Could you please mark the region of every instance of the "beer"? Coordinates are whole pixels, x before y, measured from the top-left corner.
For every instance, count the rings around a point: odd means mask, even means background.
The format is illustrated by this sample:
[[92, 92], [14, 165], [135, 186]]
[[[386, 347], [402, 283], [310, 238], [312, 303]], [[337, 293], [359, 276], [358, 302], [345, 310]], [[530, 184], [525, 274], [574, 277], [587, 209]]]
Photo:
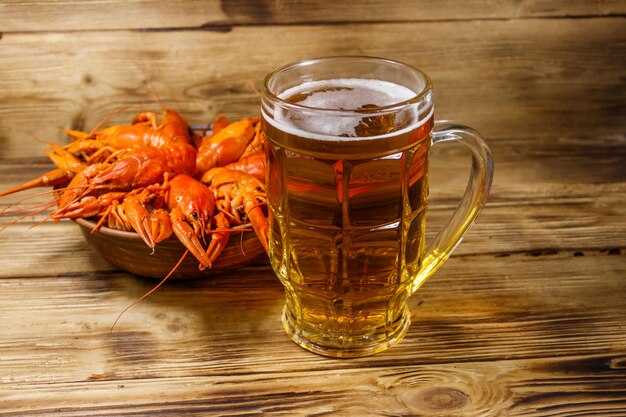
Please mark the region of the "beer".
[[424, 220], [428, 197], [427, 162], [433, 119], [431, 99], [412, 104], [417, 93], [403, 85], [381, 80], [353, 78], [305, 82], [276, 94], [287, 104], [269, 114], [265, 106], [262, 115], [263, 130], [269, 143], [268, 168], [268, 204], [271, 214], [269, 252], [272, 266], [286, 288], [287, 302], [283, 319], [290, 335], [310, 350], [327, 352], [329, 345], [351, 357], [350, 348], [358, 353], [359, 345], [374, 345], [403, 337], [409, 319], [405, 301], [410, 291], [410, 279], [420, 269], [424, 246]]

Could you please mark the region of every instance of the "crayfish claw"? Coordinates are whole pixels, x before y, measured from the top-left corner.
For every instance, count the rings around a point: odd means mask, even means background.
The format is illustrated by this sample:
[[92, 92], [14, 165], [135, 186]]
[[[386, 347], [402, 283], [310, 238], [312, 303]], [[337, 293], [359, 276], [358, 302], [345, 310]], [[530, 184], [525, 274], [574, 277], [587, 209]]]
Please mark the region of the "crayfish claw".
[[211, 233], [211, 240], [206, 251], [206, 253], [212, 262], [219, 256], [227, 245], [230, 235], [230, 222], [227, 218], [224, 213], [220, 212], [214, 216], [216, 227]]

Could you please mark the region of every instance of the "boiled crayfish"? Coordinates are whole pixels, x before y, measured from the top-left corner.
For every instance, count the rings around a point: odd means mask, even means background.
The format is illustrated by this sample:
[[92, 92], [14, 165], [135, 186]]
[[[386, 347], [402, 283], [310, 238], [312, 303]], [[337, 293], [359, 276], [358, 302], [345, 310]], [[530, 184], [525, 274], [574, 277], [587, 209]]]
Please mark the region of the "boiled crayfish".
[[62, 146], [51, 143], [45, 152], [57, 167], [35, 179], [1, 192], [1, 196], [36, 187], [55, 186], [56, 206], [49, 217], [56, 221], [66, 218], [92, 218], [98, 221], [94, 231], [103, 226], [137, 232], [148, 246], [153, 248], [161, 241], [174, 235], [198, 261], [200, 269], [209, 268], [226, 246], [232, 226], [250, 222], [263, 246], [267, 250], [267, 221], [265, 217], [265, 146], [258, 118], [247, 118], [230, 123], [223, 117], [216, 119], [211, 133], [194, 141], [187, 123], [181, 115], [170, 109], [165, 109], [159, 121], [155, 112], [142, 112], [133, 119], [130, 125], [107, 127], [89, 132], [65, 130], [72, 143]]

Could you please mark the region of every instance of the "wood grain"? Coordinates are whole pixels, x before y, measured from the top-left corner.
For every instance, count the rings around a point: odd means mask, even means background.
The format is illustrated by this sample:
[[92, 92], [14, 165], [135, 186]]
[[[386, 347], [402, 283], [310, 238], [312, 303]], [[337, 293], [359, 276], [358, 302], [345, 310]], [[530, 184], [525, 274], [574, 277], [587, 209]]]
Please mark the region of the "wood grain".
[[[0, 417], [241, 415], [314, 416], [626, 416], [626, 118], [626, 3], [617, 0], [441, 2], [419, 0], [339, 2], [287, 0], [273, 1], [54, 0], [0, 1], [0, 190], [52, 168], [40, 150], [50, 141], [63, 142], [62, 128], [89, 129], [114, 111], [111, 123], [127, 122], [139, 110], [159, 108], [157, 97], [195, 123], [207, 123], [220, 113], [235, 118], [258, 113], [258, 89], [263, 76], [278, 65], [315, 55], [364, 54], [395, 58], [425, 70], [433, 77], [438, 119], [455, 119], [479, 129], [489, 140], [496, 162], [495, 182], [486, 209], [452, 257], [409, 301], [413, 322], [405, 339], [392, 349], [371, 357], [348, 360], [325, 359], [302, 350], [288, 339], [279, 321], [285, 293], [266, 261], [208, 279], [171, 282], [123, 315], [113, 332], [110, 328], [119, 313], [156, 283], [115, 269], [85, 244], [78, 227], [70, 222], [40, 224], [47, 216], [42, 212], [0, 231]], [[467, 182], [469, 158], [462, 146], [434, 146], [430, 166], [431, 190], [427, 235], [431, 238], [453, 211]], [[0, 198], [0, 228], [23, 215], [17, 211], [49, 200], [37, 190]]]
[[[623, 371], [604, 365], [622, 359], [609, 356], [593, 357], [589, 360], [577, 358], [554, 358], [504, 362], [449, 365], [405, 366], [378, 368], [366, 373], [360, 370], [289, 373], [278, 376], [273, 373], [256, 373], [254, 384], [247, 383], [248, 376], [223, 376], [207, 377], [121, 380], [63, 383], [56, 387], [64, 399], [46, 397], [45, 383], [32, 386], [31, 405], [23, 406], [7, 401], [13, 411], [5, 411], [1, 416], [82, 415], [110, 416], [135, 415], [145, 416], [208, 415], [248, 415], [265, 413], [283, 416], [300, 415], [385, 416], [492, 415], [521, 416], [603, 415], [624, 416], [620, 409], [624, 407]], [[588, 377], [567, 370], [573, 366], [589, 367], [603, 372], [598, 377]], [[589, 391], [582, 393], [571, 389], [576, 384], [587, 384]], [[159, 396], [145, 397], [146, 391], [161, 392]], [[547, 374], [537, 370], [542, 368], [561, 370]], [[374, 403], [370, 401], [373, 396], [379, 401]], [[329, 385], [336, 386], [334, 390], [327, 389]]]
[[[238, 413], [274, 410], [286, 416], [302, 408], [310, 412], [335, 411], [381, 415], [409, 415], [418, 411], [428, 415], [462, 410], [469, 415], [496, 409], [503, 415], [557, 415], [570, 397], [588, 412], [626, 405], [626, 343], [622, 331], [626, 286], [622, 280], [607, 281], [605, 277], [626, 274], [624, 255], [610, 255], [597, 251], [580, 256], [564, 253], [544, 258], [521, 255], [495, 258], [488, 256], [452, 259], [412, 300], [413, 324], [406, 339], [393, 349], [375, 357], [346, 361], [327, 360], [298, 349], [283, 333], [278, 319], [284, 295], [278, 281], [262, 269], [243, 269], [241, 273], [185, 285], [172, 284], [126, 314], [112, 335], [107, 332], [116, 313], [153, 284], [121, 275], [87, 275], [56, 279], [54, 288], [46, 285], [49, 279], [2, 280], [1, 304], [7, 308], [0, 332], [2, 389], [0, 395], [5, 405], [2, 417], [31, 410], [32, 415], [47, 415], [58, 409], [70, 415], [91, 412], [108, 415], [193, 412]], [[33, 315], [26, 328], [10, 325], [26, 314]], [[379, 407], [366, 412], [367, 396], [375, 395]], [[580, 395], [580, 386], [588, 386], [589, 394]], [[602, 305], [595, 303], [601, 295]]]
[[[330, 360], [307, 353], [287, 339], [279, 320], [284, 298], [283, 289], [266, 263], [210, 279], [171, 283], [126, 313], [112, 334], [108, 332], [118, 313], [153, 286], [155, 281], [137, 278], [112, 268], [84, 245], [78, 227], [68, 222], [27, 228], [32, 222], [20, 223], [0, 233], [0, 252], [4, 261], [0, 279], [0, 304], [5, 312], [0, 323], [0, 416], [108, 416], [245, 415], [264, 413], [279, 415], [370, 415], [377, 416], [504, 415], [508, 416], [621, 415], [626, 406], [626, 339], [623, 332], [626, 307], [626, 264], [624, 138], [611, 136], [592, 141], [583, 138], [545, 141], [540, 138], [495, 141], [493, 149], [500, 167], [490, 205], [452, 258], [410, 300], [413, 323], [405, 340], [392, 349], [374, 357], [351, 360]], [[454, 147], [434, 147], [430, 177], [441, 186], [430, 221], [439, 226], [449, 214], [467, 171], [465, 152]], [[0, 185], [12, 184], [26, 172], [42, 171], [43, 166], [0, 164]]]
[[[489, 253], [503, 255], [520, 252], [540, 254], [564, 250], [574, 250], [626, 248], [626, 172], [623, 168], [626, 162], [626, 138], [622, 136], [611, 136], [594, 141], [574, 138], [546, 141], [541, 138], [493, 141], [492, 145], [496, 166], [496, 174], [489, 201], [479, 220], [455, 252], [455, 257]], [[31, 227], [46, 219], [46, 212], [23, 220], [0, 233], [0, 259], [14, 260], [0, 271], [0, 276], [21, 276], [25, 274], [25, 265], [46, 265], [38, 271], [46, 275], [76, 272], [83, 270], [106, 272], [113, 270], [110, 265], [102, 261], [84, 243], [77, 226], [68, 221], [60, 224], [47, 223]], [[455, 208], [467, 181], [469, 158], [462, 146], [434, 146], [430, 160], [431, 200], [427, 222], [429, 239], [444, 224]], [[52, 167], [41, 160], [41, 165], [35, 161], [0, 164], [0, 189], [4, 189], [41, 174]], [[7, 208], [26, 210], [28, 206], [49, 201], [49, 196], [35, 196], [41, 189], [0, 198], [0, 210]], [[0, 214], [0, 227], [19, 218], [24, 212]], [[66, 257], [56, 255], [61, 247], [66, 247], [61, 253], [72, 253], [72, 262], [68, 263]], [[4, 238], [10, 232], [11, 239]]]
[[188, 31], [164, 32], [115, 32], [7, 33], [0, 41], [0, 159], [40, 156], [43, 142], [64, 140], [61, 128], [91, 129], [107, 115], [118, 111], [110, 123], [128, 123], [132, 115], [147, 107], [155, 110], [157, 93], [166, 104], [179, 110], [193, 123], [207, 123], [221, 113], [233, 118], [257, 114], [259, 98], [256, 92], [264, 75], [277, 66], [304, 57], [338, 54], [369, 54], [398, 59], [426, 70], [434, 80], [438, 119], [454, 119], [471, 125], [491, 139], [540, 137], [549, 138], [620, 134], [625, 130], [626, 31], [623, 18], [579, 19], [401, 23], [393, 24], [350, 24], [338, 26], [263, 26], [239, 27], [227, 33]]
[[513, 19], [535, 17], [613, 16], [626, 14], [626, 6], [619, 0], [587, 1], [582, 0], [566, 1], [528, 0], [518, 2], [485, 1], [476, 3], [446, 0], [435, 2], [423, 0], [398, 0], [391, 2], [383, 2], [372, 0], [361, 0], [356, 4], [352, 2], [283, 0], [279, 1], [257, 1], [253, 2], [240, 0], [171, 2], [162, 0], [152, 1], [141, 0], [96, 2], [87, 0], [55, 1], [34, 0], [26, 2], [18, 0], [5, 0], [0, 5], [0, 32], [67, 31], [71, 30], [170, 29], [226, 30], [232, 25], [300, 24], [307, 23], [330, 24], [356, 22], [439, 21], [477, 19]]

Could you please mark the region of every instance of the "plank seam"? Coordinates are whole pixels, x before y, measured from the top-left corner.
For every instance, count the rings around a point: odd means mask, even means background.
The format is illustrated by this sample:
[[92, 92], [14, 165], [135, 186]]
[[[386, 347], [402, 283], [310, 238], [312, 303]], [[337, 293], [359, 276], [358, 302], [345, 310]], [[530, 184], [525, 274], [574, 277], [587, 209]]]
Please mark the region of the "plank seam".
[[[522, 250], [495, 252], [487, 252], [465, 253], [453, 254], [450, 259], [459, 259], [483, 257], [508, 257], [514, 255], [522, 255], [536, 257], [554, 256], [560, 253], [572, 253], [572, 257], [585, 256], [585, 252], [593, 252], [593, 256], [623, 256], [626, 252], [626, 247], [620, 246], [612, 246], [610, 247], [598, 247], [594, 248], [588, 247], [583, 248], [579, 247], [573, 248], [537, 248], [526, 250]], [[128, 275], [133, 275], [129, 273], [113, 267], [109, 270], [71, 272], [63, 273], [62, 275], [56, 274], [48, 275], [44, 274], [35, 276], [32, 272], [26, 275], [22, 275], [0, 276], [0, 280], [27, 279], [40, 279], [67, 278], [104, 277]], [[268, 271], [272, 268], [268, 265], [257, 265], [250, 268], [257, 271], [267, 269]]]
[[382, 21], [375, 20], [349, 21], [310, 21], [302, 22], [238, 23], [225, 24], [221, 23], [208, 23], [197, 26], [178, 26], [155, 28], [84, 29], [48, 30], [6, 30], [0, 33], [0, 40], [3, 34], [65, 33], [102, 32], [118, 32], [122, 31], [139, 32], [166, 32], [189, 31], [210, 31], [220, 33], [228, 33], [236, 28], [259, 27], [290, 27], [295, 26], [306, 27], [317, 26], [315, 27], [349, 26], [383, 24], [436, 23], [483, 22], [507, 22], [519, 20], [557, 20], [570, 19], [574, 20], [626, 18], [626, 13], [608, 13], [606, 14], [597, 14], [546, 16], [497, 17], [445, 19], [388, 20]]

